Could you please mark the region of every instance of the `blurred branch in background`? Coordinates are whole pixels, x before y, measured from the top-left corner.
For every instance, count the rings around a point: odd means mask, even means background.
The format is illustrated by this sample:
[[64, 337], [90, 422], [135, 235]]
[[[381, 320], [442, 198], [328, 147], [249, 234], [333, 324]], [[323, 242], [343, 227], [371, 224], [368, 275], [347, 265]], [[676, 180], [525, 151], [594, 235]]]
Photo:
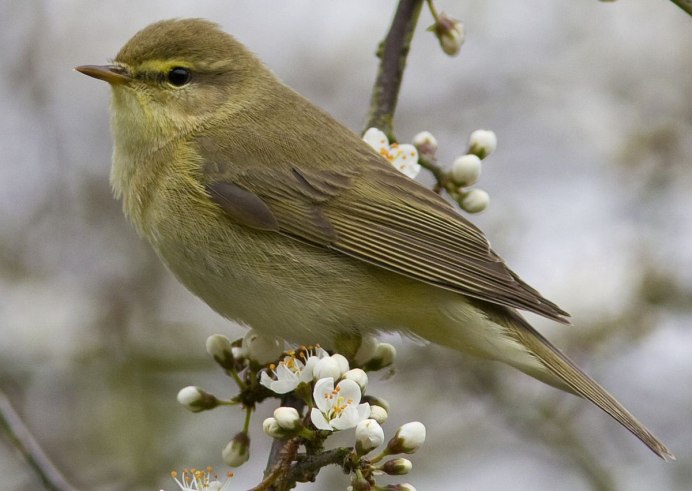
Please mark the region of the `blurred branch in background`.
[[692, 0], [672, 0], [673, 4], [674, 3], [683, 10], [687, 13], [692, 16]]
[[40, 477], [47, 489], [51, 491], [77, 491], [64, 477], [51, 461], [31, 434], [19, 415], [13, 408], [4, 392], [0, 391], [0, 424], [6, 432], [8, 439], [21, 454], [32, 468]]

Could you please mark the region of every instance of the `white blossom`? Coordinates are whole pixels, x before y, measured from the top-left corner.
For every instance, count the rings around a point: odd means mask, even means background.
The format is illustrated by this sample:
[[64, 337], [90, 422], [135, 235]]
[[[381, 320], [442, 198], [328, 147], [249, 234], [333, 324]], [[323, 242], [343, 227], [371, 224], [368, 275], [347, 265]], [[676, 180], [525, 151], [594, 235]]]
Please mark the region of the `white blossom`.
[[261, 372], [260, 379], [260, 383], [274, 392], [278, 394], [284, 394], [292, 391], [301, 383], [308, 383], [312, 381], [314, 376], [313, 374], [315, 367], [320, 360], [329, 356], [322, 348], [316, 348], [313, 353], [303, 362], [294, 354], [284, 357], [276, 366], [270, 365], [269, 369]]
[[413, 179], [417, 176], [421, 169], [418, 159], [418, 152], [415, 146], [408, 144], [390, 144], [388, 138], [383, 132], [376, 128], [369, 128], [363, 136], [363, 140], [367, 143], [402, 173]]
[[214, 473], [212, 468], [207, 468], [207, 470], [201, 470], [193, 469], [189, 470], [185, 469], [179, 479], [177, 471], [171, 472], [171, 476], [175, 481], [181, 491], [229, 491], [231, 488], [230, 472], [227, 479], [220, 481], [218, 476]]
[[313, 397], [316, 407], [312, 409], [310, 415], [312, 423], [320, 430], [343, 430], [353, 427], [370, 416], [370, 406], [366, 403], [360, 404], [361, 390], [357, 383], [351, 380], [341, 380], [334, 388], [334, 378], [328, 377], [317, 381], [313, 393]]

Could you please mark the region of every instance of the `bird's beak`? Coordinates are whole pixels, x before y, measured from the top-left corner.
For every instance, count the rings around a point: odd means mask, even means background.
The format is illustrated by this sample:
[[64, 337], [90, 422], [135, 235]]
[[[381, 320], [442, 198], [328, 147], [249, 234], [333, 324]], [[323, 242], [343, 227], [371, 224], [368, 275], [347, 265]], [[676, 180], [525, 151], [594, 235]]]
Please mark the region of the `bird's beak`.
[[76, 67], [75, 70], [91, 77], [106, 81], [112, 85], [122, 85], [127, 83], [132, 80], [126, 69], [121, 66], [115, 65], [85, 65]]

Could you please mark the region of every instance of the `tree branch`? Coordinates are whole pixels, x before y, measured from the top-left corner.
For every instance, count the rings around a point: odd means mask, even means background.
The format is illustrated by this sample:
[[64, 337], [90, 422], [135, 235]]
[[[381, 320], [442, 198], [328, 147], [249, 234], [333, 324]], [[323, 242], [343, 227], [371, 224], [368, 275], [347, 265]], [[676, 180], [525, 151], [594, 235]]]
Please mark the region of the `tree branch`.
[[0, 425], [5, 429], [12, 444], [17, 448], [41, 479], [48, 490], [53, 491], [78, 491], [64, 477], [47, 456], [26, 427], [21, 418], [14, 409], [6, 395], [0, 390]]
[[684, 11], [691, 16], [692, 16], [692, 0], [670, 0], [674, 3]]
[[404, 70], [412, 39], [424, 0], [400, 0], [388, 33], [383, 42], [379, 46], [377, 54], [380, 59], [377, 77], [373, 88], [367, 124], [365, 129], [376, 127], [385, 133], [391, 141], [396, 141], [393, 131], [393, 117], [397, 102]]

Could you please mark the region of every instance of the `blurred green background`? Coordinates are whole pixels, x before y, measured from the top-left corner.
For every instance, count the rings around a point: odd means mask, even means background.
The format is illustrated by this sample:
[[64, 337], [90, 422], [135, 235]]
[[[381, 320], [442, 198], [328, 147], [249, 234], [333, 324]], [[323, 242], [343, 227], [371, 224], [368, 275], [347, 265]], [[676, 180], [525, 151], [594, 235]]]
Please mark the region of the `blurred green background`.
[[[678, 454], [679, 463], [665, 465], [625, 431], [587, 403], [544, 386], [513, 370], [393, 336], [386, 339], [399, 347], [397, 373], [390, 379], [374, 376], [369, 391], [390, 401], [393, 410], [384, 430], [389, 437], [404, 421], [421, 420], [428, 427], [428, 441], [414, 457], [414, 472], [405, 478], [421, 490], [439, 489], [684, 490], [692, 483], [692, 148], [692, 20], [670, 2], [646, 0], [610, 3], [566, 0], [470, 0], [465, 2], [439, 1], [438, 8], [464, 21], [467, 39], [458, 58], [446, 58], [425, 28], [433, 21], [424, 10], [405, 75], [395, 127], [402, 142], [425, 128], [438, 137], [440, 160], [450, 162], [464, 151], [468, 133], [480, 127], [497, 132], [499, 150], [485, 162], [480, 186], [491, 194], [491, 208], [471, 219], [485, 230], [494, 247], [523, 278], [573, 314], [574, 328], [532, 318], [537, 327], [608, 388]], [[241, 337], [243, 329], [222, 319], [178, 285], [126, 223], [107, 185], [111, 150], [107, 86], [72, 71], [75, 65], [105, 63], [136, 30], [162, 18], [196, 16], [214, 20], [257, 53], [282, 79], [356, 131], [362, 130], [376, 69], [375, 49], [388, 28], [395, 1], [151, 1], [1, 0], [0, 151], [0, 385], [46, 452], [77, 488], [98, 491], [177, 489], [168, 475], [173, 468], [214, 466], [223, 473], [220, 451], [242, 424], [242, 411], [233, 408], [192, 415], [175, 402], [178, 388], [194, 383], [226, 396], [234, 387], [207, 358], [203, 342], [212, 332]], [[0, 438], [0, 488], [6, 491], [40, 489], [40, 483], [6, 438]], [[261, 434], [261, 420], [274, 409], [266, 405], [254, 417], [251, 461], [236, 471], [235, 489], [246, 489], [259, 482], [270, 440]], [[333, 469], [302, 489], [345, 489], [348, 479]]]

